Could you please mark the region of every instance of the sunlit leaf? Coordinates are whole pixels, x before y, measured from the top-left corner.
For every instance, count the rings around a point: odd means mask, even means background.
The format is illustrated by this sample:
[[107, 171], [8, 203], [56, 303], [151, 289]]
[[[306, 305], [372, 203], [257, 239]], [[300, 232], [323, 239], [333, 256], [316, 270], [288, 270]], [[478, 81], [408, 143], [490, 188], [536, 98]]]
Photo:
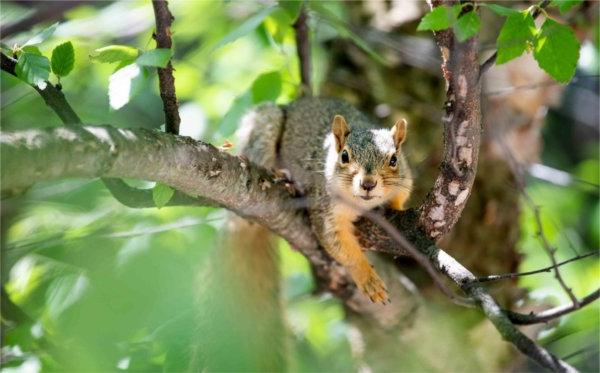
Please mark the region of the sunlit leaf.
[[579, 57], [580, 45], [572, 30], [569, 26], [563, 25], [549, 18], [548, 18], [541, 27], [540, 31], [535, 40], [534, 57], [540, 67], [556, 80], [562, 83], [568, 82], [574, 75]]
[[301, 8], [305, 1], [301, 0], [279, 0], [278, 3], [279, 7], [280, 7], [285, 10], [285, 11], [289, 16], [292, 20], [296, 20], [298, 17]]
[[174, 189], [167, 185], [162, 183], [158, 182], [153, 189], [153, 199], [157, 207], [160, 208], [164, 206], [169, 202], [172, 197], [174, 193]]
[[58, 76], [63, 77], [69, 74], [72, 70], [74, 66], [75, 56], [73, 46], [70, 41], [65, 43], [61, 44], [53, 49], [51, 58], [51, 62], [52, 72]]
[[166, 67], [172, 55], [172, 49], [160, 48], [147, 51], [140, 55], [136, 60], [136, 64], [143, 66], [148, 66], [159, 67], [163, 68]]
[[118, 70], [109, 77], [109, 88], [108, 86], [109, 103], [111, 108], [117, 110], [127, 104], [135, 91], [135, 86], [142, 78], [142, 71], [140, 66], [136, 64], [130, 64]]
[[417, 28], [417, 31], [423, 31], [428, 30], [437, 31], [446, 29], [452, 27], [456, 20], [455, 12], [452, 8], [444, 6], [438, 6], [434, 8], [422, 18]]
[[462, 42], [476, 35], [480, 28], [481, 22], [479, 17], [475, 11], [470, 11], [459, 18], [454, 27], [455, 34], [458, 40]]
[[219, 126], [219, 133], [223, 136], [228, 136], [232, 134], [236, 129], [238, 125], [240, 120], [244, 114], [253, 104], [252, 94], [251, 90], [241, 95], [236, 98], [233, 102], [230, 108], [224, 116]]
[[57, 22], [43, 30], [24, 43], [23, 46], [28, 46], [40, 44], [52, 36], [56, 30], [57, 27], [59, 23]]
[[262, 74], [255, 80], [252, 86], [252, 99], [255, 104], [260, 102], [267, 101], [275, 101], [279, 96], [281, 92], [281, 77], [279, 73], [274, 71]]
[[95, 62], [106, 63], [124, 62], [127, 61], [132, 62], [137, 58], [139, 54], [139, 50], [136, 48], [124, 45], [111, 45], [106, 47], [105, 47], [94, 50], [90, 55], [91, 60]]
[[15, 70], [18, 77], [28, 83], [36, 86], [41, 89], [46, 88], [46, 80], [48, 80], [50, 72], [50, 62], [47, 57], [43, 56], [37, 47], [32, 46], [28, 46], [23, 49], [19, 57]]
[[497, 64], [502, 64], [520, 56], [534, 40], [536, 31], [534, 22], [531, 15], [527, 10], [509, 15], [501, 29], [497, 42]]
[[57, 319], [64, 311], [75, 303], [81, 297], [88, 286], [89, 281], [86, 277], [80, 274], [69, 274], [55, 279], [50, 285], [47, 291], [46, 298], [46, 302], [49, 315], [52, 319]]

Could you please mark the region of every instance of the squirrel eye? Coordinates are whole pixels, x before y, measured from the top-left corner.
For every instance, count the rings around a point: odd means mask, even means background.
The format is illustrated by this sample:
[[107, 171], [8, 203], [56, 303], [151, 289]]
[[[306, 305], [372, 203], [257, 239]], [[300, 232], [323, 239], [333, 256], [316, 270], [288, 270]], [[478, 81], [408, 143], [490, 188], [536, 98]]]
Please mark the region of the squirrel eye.
[[397, 163], [397, 159], [396, 155], [392, 155], [390, 159], [389, 165], [392, 167], [395, 167]]
[[349, 161], [349, 156], [347, 151], [345, 150], [343, 150], [341, 155], [341, 159], [342, 163], [348, 163]]

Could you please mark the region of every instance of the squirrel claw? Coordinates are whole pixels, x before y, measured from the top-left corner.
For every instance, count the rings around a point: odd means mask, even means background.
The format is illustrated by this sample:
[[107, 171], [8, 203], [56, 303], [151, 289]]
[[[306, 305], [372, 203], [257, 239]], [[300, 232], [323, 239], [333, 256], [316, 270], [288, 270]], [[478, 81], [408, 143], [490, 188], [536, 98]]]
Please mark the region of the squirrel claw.
[[389, 297], [384, 283], [374, 270], [370, 266], [367, 275], [359, 276], [362, 278], [355, 280], [360, 290], [374, 303], [379, 303], [386, 304], [385, 301], [388, 300], [389, 302]]

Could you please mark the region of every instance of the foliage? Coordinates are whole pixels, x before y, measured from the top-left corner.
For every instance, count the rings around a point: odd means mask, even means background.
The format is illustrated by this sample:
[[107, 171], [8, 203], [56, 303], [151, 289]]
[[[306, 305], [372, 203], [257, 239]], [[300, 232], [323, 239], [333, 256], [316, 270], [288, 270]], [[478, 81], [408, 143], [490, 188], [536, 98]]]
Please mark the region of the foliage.
[[[502, 64], [520, 56], [526, 51], [534, 51], [533, 55], [541, 68], [556, 80], [562, 83], [569, 82], [574, 75], [579, 57], [580, 45], [569, 26], [564, 25], [550, 18], [545, 11], [534, 6], [522, 11], [518, 11], [497, 4], [484, 3], [480, 5], [489, 9], [496, 14], [506, 18], [497, 39], [497, 64]], [[462, 42], [476, 35], [479, 30], [481, 22], [472, 3], [457, 4], [452, 7], [440, 6], [434, 8], [422, 18], [417, 29], [421, 31], [426, 30], [438, 31], [453, 28], [457, 39]], [[582, 1], [560, 0], [551, 1], [551, 6], [559, 7], [560, 13], [564, 13]], [[533, 9], [538, 9], [547, 19], [538, 30], [532, 16]]]
[[[187, 350], [194, 336], [194, 298], [198, 285], [198, 268], [218, 246], [216, 238], [223, 222], [223, 210], [208, 208], [182, 208], [129, 209], [117, 203], [99, 181], [69, 180], [39, 184], [20, 199], [3, 201], [3, 214], [13, 202], [17, 207], [3, 232], [2, 277], [9, 297], [25, 315], [15, 314], [3, 306], [3, 318], [19, 321], [3, 330], [3, 368], [84, 371], [113, 370], [184, 371], [192, 359]], [[97, 7], [83, 6], [66, 13], [64, 22], [13, 40], [19, 79], [2, 73], [2, 131], [60, 124], [26, 83], [42, 86], [57, 75], [72, 105], [86, 122], [161, 128], [163, 115], [154, 70], [172, 60], [182, 117], [182, 131], [216, 144], [233, 135], [244, 112], [254, 104], [270, 100], [283, 105], [296, 97], [299, 81], [292, 23], [305, 3], [318, 27], [313, 27], [315, 82], [320, 82], [330, 63], [325, 43], [345, 38], [367, 54], [369, 62], [386, 63], [386, 56], [351, 27], [345, 8], [336, 2], [284, 1], [266, 6], [258, 2], [172, 2], [175, 54], [149, 46], [154, 25], [148, 3], [116, 2]], [[281, 264], [292, 355], [291, 370], [351, 371], [365, 367], [353, 342], [355, 330], [339, 300], [326, 296], [314, 296], [315, 284], [307, 260], [280, 241]], [[415, 323], [406, 334], [422, 335], [423, 343], [393, 340], [393, 352], [367, 363], [416, 371], [473, 370], [489, 369], [480, 338], [504, 346], [495, 334], [486, 332], [482, 316], [450, 305], [447, 301], [425, 303], [426, 315]], [[570, 258], [569, 241], [574, 241], [578, 251], [598, 247], [599, 203], [586, 192], [536, 184], [528, 190], [543, 207], [545, 229], [563, 259]], [[565, 80], [574, 66], [544, 56], [571, 43], [570, 57], [576, 49], [561, 24], [552, 24], [518, 40], [516, 53], [503, 44], [499, 51], [514, 58], [531, 49], [539, 62]], [[548, 327], [544, 341], [563, 356], [586, 344], [599, 325], [594, 321], [595, 305]], [[453, 28], [458, 38], [466, 41], [481, 29], [477, 11], [459, 7], [436, 10], [420, 29]], [[535, 237], [532, 215], [527, 211], [522, 217], [523, 235], [520, 246], [526, 255], [521, 270], [535, 269], [548, 263]], [[599, 274], [594, 260], [566, 267], [567, 280], [584, 294]], [[521, 279], [522, 286], [539, 290], [532, 295], [560, 305], [566, 297], [549, 277], [533, 277]], [[140, 188], [150, 188], [157, 208], [168, 203], [174, 192], [168, 185], [133, 181]], [[567, 170], [598, 184], [597, 165], [585, 166], [583, 161]], [[486, 2], [485, 7], [508, 19], [526, 13]], [[136, 20], [136, 28], [120, 27], [114, 17]], [[560, 337], [584, 330], [584, 341]], [[566, 12], [574, 1], [552, 3]]]

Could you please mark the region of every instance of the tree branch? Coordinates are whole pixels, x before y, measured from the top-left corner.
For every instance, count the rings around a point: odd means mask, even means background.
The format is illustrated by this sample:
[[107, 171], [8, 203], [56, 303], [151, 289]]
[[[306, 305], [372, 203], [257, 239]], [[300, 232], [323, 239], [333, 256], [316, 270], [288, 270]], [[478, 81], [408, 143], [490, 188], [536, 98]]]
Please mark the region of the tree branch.
[[311, 72], [311, 60], [310, 45], [308, 23], [307, 25], [308, 17], [305, 6], [302, 5], [299, 15], [293, 26], [295, 33], [296, 45], [300, 68], [300, 72], [302, 88], [301, 93], [307, 93], [309, 96], [312, 95]]
[[[462, 43], [455, 38], [452, 29], [436, 32], [434, 36], [442, 54], [442, 71], [446, 84], [446, 93], [445, 114], [442, 120], [444, 127], [444, 154], [439, 174], [432, 189], [420, 209], [420, 227], [427, 236], [437, 240], [450, 231], [458, 220], [465, 206], [472, 189], [475, 178], [480, 144], [481, 122], [480, 102], [481, 98], [481, 88], [479, 82], [479, 71], [477, 38], [473, 37]], [[437, 0], [433, 5], [441, 5]]]
[[[163, 106], [165, 115], [165, 128], [167, 133], [178, 134], [179, 132], [180, 118], [178, 110], [178, 103], [175, 91], [175, 82], [171, 60], [170, 59], [166, 67], [157, 69], [159, 79], [160, 95], [163, 102]], [[167, 1], [163, 0], [153, 0], [152, 3], [154, 11], [156, 23], [156, 31], [153, 36], [156, 40], [157, 48], [172, 49], [171, 28], [172, 22], [174, 18], [169, 10]]]
[[560, 306], [537, 313], [522, 314], [511, 311], [504, 311], [513, 323], [519, 325], [525, 325], [548, 322], [559, 317], [575, 311], [587, 305], [600, 298], [600, 289], [597, 290], [578, 301], [579, 306], [575, 306], [575, 304], [565, 305]]
[[284, 184], [277, 182], [276, 177], [266, 170], [250, 163], [246, 160], [221, 151], [211, 145], [188, 138], [142, 129], [125, 130], [105, 126], [99, 127], [65, 128], [50, 128], [13, 132], [4, 131], [0, 134], [1, 152], [2, 191], [25, 189], [38, 181], [69, 177], [126, 177], [163, 182], [191, 196], [205, 197], [245, 217], [258, 221], [288, 240], [292, 245], [318, 262], [323, 261], [324, 254], [317, 250], [317, 242], [310, 228], [303, 210], [297, 209]]
[[508, 279], [537, 274], [545, 272], [550, 272], [554, 269], [563, 265], [586, 258], [591, 256], [595, 256], [599, 254], [598, 252], [594, 252], [583, 255], [579, 255], [564, 261], [560, 262], [550, 266], [536, 270], [524, 272], [517, 272], [486, 276], [482, 277], [478, 277], [478, 282], [487, 282]]
[[[49, 82], [48, 81], [44, 90], [36, 86], [32, 86], [41, 96], [46, 104], [58, 115], [65, 125], [72, 125], [80, 123], [80, 119], [71, 106], [70, 106], [61, 90], [60, 90]], [[7, 56], [3, 52], [0, 55], [1, 66], [2, 70], [16, 77], [15, 69], [17, 61]]]

